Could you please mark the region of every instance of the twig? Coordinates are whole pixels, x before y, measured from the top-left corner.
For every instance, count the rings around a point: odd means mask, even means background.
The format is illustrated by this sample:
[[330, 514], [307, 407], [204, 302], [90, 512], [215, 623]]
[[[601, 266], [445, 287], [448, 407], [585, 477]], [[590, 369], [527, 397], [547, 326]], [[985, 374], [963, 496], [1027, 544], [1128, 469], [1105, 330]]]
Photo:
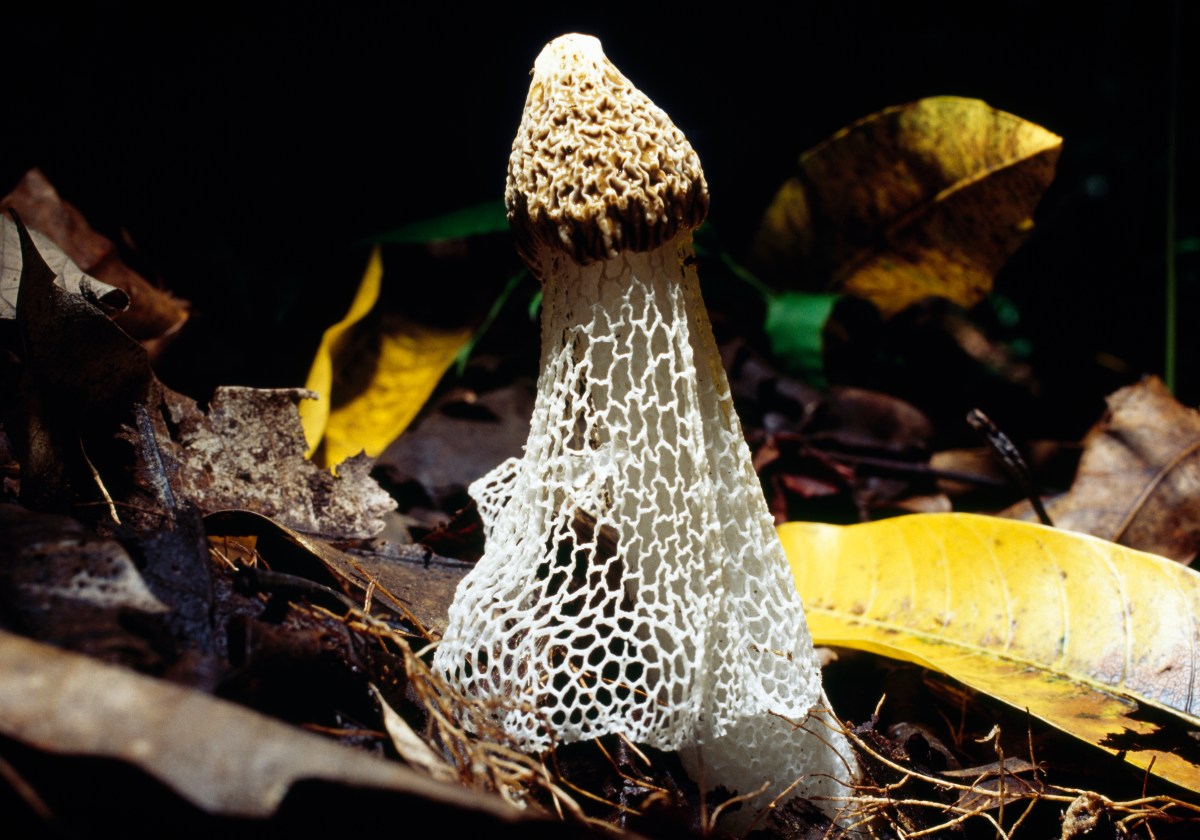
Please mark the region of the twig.
[[48, 823], [54, 821], [54, 814], [37, 792], [13, 766], [2, 757], [0, 757], [0, 776], [18, 795], [39, 818]]
[[79, 448], [83, 459], [108, 508], [110, 517], [116, 525], [121, 525], [122, 523], [113, 500], [106, 487], [99, 473], [88, 456], [81, 437], [79, 440]]
[[968, 412], [966, 420], [987, 442], [999, 456], [1006, 469], [1015, 480], [1029, 499], [1041, 523], [1052, 528], [1053, 524], [1042, 503], [1039, 492], [1029, 467], [1018, 449], [1009, 437], [995, 425], [983, 411], [974, 407]]

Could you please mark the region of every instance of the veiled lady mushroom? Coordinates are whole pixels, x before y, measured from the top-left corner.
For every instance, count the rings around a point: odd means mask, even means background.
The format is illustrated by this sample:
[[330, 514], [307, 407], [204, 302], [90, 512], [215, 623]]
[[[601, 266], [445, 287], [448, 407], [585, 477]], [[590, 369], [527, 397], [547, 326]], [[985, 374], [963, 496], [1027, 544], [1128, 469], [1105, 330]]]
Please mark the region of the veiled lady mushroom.
[[661, 749], [678, 750], [706, 784], [745, 794], [770, 785], [752, 804], [765, 804], [799, 779], [791, 794], [843, 796], [854, 767], [846, 740], [823, 719], [820, 673], [802, 609], [751, 462], [698, 287], [690, 234], [707, 213], [708, 191], [697, 156], [679, 129], [606, 59], [596, 38], [569, 34], [549, 43], [539, 57], [508, 167], [506, 203], [519, 250], [543, 286], [542, 367], [531, 431], [523, 458], [509, 460], [471, 487], [486, 525], [487, 553], [459, 587], [434, 664], [472, 696], [494, 699], [502, 726], [527, 750], [614, 733]]

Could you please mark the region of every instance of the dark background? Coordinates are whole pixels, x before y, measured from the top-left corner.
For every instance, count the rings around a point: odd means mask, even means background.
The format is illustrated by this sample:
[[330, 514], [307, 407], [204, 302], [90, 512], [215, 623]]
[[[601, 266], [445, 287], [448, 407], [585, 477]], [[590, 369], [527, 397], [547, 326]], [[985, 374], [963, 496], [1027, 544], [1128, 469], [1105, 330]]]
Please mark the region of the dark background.
[[[0, 190], [36, 164], [105, 234], [137, 243], [137, 267], [194, 304], [195, 316], [167, 377], [194, 391], [217, 384], [300, 385], [322, 328], [343, 313], [363, 265], [362, 237], [502, 195], [505, 165], [535, 57], [545, 41], [570, 30], [598, 35], [614, 63], [675, 119], [701, 156], [712, 193], [711, 219], [732, 251], [741, 254], [764, 208], [800, 152], [857, 118], [890, 105], [940, 93], [976, 97], [1051, 129], [1066, 139], [1056, 181], [1038, 209], [1035, 235], [1004, 271], [996, 288], [1015, 302], [1045, 390], [1086, 382], [1094, 391], [1162, 370], [1171, 80], [1178, 84], [1176, 179], [1181, 303], [1180, 396], [1192, 405], [1200, 399], [1197, 160], [1197, 3], [1173, 2], [919, 4], [857, 0], [834, 4], [794, 3], [786, 13], [749, 3], [725, 4], [711, 17], [690, 6], [607, 6], [598, 13], [568, 13], [519, 4], [480, 14], [457, 4], [56, 4], [28, 3], [4, 13], [6, 67]], [[386, 276], [394, 294], [419, 293], [423, 279], [395, 269]], [[509, 268], [479, 282], [480, 297], [499, 291]]]

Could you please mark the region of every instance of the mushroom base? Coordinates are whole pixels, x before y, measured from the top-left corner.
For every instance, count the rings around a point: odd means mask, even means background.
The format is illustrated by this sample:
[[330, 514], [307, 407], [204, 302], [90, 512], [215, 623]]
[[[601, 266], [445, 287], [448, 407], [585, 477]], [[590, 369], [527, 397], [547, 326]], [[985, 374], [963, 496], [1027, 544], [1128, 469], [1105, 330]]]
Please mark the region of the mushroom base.
[[746, 717], [733, 724], [721, 735], [680, 751], [680, 758], [689, 775], [709, 791], [719, 787], [745, 796], [762, 788], [761, 793], [749, 796], [735, 809], [722, 813], [721, 826], [727, 831], [740, 834], [752, 828], [764, 828], [769, 810], [797, 796], [810, 800], [832, 821], [843, 822], [851, 810], [846, 798], [853, 793], [849, 785], [858, 777], [857, 763], [838, 720], [829, 712], [823, 696], [820, 705], [798, 720], [772, 715]]
[[[542, 369], [529, 439], [523, 458], [510, 460], [470, 487], [485, 522], [486, 554], [459, 587], [434, 664], [469, 695], [492, 702], [497, 719], [518, 744], [530, 751], [613, 733], [662, 749], [685, 749], [705, 767], [704, 783], [747, 794], [772, 780], [762, 804], [806, 773], [811, 775], [795, 794], [831, 793], [854, 773], [845, 738], [808, 718], [822, 701], [820, 673], [798, 596], [746, 446], [699, 290], [688, 233], [652, 250], [582, 266], [542, 245], [534, 271], [543, 278]], [[780, 717], [808, 723], [796, 731]]]

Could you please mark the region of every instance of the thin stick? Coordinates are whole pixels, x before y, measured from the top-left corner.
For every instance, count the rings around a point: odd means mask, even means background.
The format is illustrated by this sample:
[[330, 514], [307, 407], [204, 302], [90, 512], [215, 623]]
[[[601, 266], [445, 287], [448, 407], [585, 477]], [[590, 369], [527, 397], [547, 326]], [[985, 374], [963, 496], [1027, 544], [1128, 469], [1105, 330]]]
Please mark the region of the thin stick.
[[113, 500], [106, 487], [99, 473], [91, 461], [87, 454], [83, 444], [82, 438], [79, 438], [79, 445], [80, 452], [86, 465], [108, 508], [110, 517], [117, 525], [121, 525], [122, 523]]

